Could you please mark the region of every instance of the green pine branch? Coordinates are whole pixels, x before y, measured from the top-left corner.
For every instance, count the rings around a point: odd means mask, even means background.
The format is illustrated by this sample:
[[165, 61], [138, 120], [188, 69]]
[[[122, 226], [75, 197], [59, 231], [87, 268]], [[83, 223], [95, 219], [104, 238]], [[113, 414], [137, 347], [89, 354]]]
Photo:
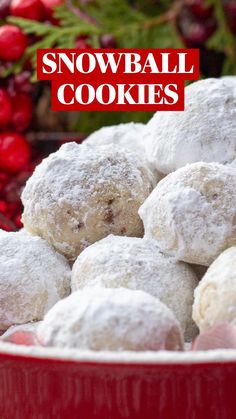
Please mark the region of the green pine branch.
[[[99, 41], [101, 36], [108, 33], [114, 36], [119, 47], [134, 48], [177, 47], [182, 46], [175, 30], [173, 8], [155, 16], [151, 16], [147, 15], [137, 7], [133, 8], [127, 0], [101, 0], [89, 3], [85, 6], [80, 6], [76, 9], [80, 3], [67, 0], [66, 4], [59, 6], [55, 9], [55, 16], [59, 22], [59, 26], [15, 17], [9, 17], [8, 22], [19, 26], [28, 35], [32, 34], [38, 37], [38, 41], [28, 47], [22, 59], [3, 72], [1, 76], [6, 77], [13, 73], [20, 72], [26, 60], [31, 59], [33, 67], [36, 70], [36, 51], [40, 48], [71, 48], [75, 47], [76, 39], [80, 36], [88, 36], [90, 45], [95, 48], [99, 47]], [[35, 71], [32, 79], [36, 82]], [[163, 8], [156, 10], [163, 12]]]

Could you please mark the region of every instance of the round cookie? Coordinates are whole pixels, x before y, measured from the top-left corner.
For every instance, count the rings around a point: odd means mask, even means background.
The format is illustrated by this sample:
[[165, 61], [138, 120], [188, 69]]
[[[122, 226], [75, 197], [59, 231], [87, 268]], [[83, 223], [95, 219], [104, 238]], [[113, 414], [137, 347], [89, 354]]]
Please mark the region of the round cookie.
[[215, 163], [195, 163], [184, 167], [169, 175], [161, 181], [141, 207], [139, 213], [144, 223], [145, 236], [156, 239], [161, 250], [175, 256], [178, 260], [201, 265], [209, 266], [222, 251], [236, 243], [236, 169]]
[[94, 146], [100, 146], [107, 145], [111, 144], [128, 150], [143, 155], [144, 151], [144, 143], [142, 134], [146, 125], [139, 123], [129, 122], [131, 123], [120, 124], [111, 126], [107, 126], [100, 129], [94, 132], [86, 138], [83, 144]]
[[75, 260], [79, 253], [86, 247], [111, 233], [118, 235], [137, 236], [143, 236], [143, 225], [138, 215], [139, 208], [153, 188], [153, 177], [143, 161], [134, 154], [122, 151], [112, 145], [99, 147], [80, 146], [73, 142], [62, 146], [56, 153], [52, 154], [39, 165], [27, 183], [22, 195], [22, 199], [24, 206], [23, 220], [25, 228], [33, 234], [38, 235], [45, 239], [70, 260]]
[[85, 249], [78, 257], [72, 269], [72, 292], [87, 286], [97, 286], [111, 288], [118, 288], [123, 287], [135, 290], [142, 290], [160, 299], [173, 312], [180, 323], [185, 336], [185, 340], [189, 341], [198, 333], [192, 319], [192, 312], [193, 296], [194, 290], [198, 283], [196, 276], [190, 267], [186, 264], [182, 262], [178, 262], [173, 258], [162, 253], [159, 249], [156, 241], [136, 238], [113, 236], [111, 235]]
[[143, 161], [148, 168], [152, 173], [155, 181], [155, 185], [160, 181], [163, 175], [158, 172], [153, 165], [150, 164], [145, 155], [145, 147], [144, 140], [145, 124], [140, 123], [129, 122], [131, 123], [120, 124], [111, 126], [107, 126], [100, 129], [91, 134], [83, 143], [83, 145], [88, 145], [93, 147], [98, 146], [110, 145], [117, 146], [121, 149], [137, 154], [139, 157], [143, 158]]
[[88, 287], [82, 290], [78, 290], [54, 306], [47, 314], [37, 330], [37, 339], [42, 345], [86, 349], [97, 351], [103, 350], [116, 351], [128, 350], [133, 351], [154, 351], [163, 349], [172, 350], [182, 349], [183, 344], [180, 326], [171, 311], [157, 299], [142, 291], [133, 291], [122, 288], [117, 289], [95, 288]]
[[0, 330], [5, 330], [13, 325], [41, 320], [49, 309], [59, 300], [67, 296], [70, 292], [70, 279], [71, 271], [67, 261], [62, 255], [56, 253], [54, 249], [45, 241], [40, 238], [21, 233], [12, 233], [0, 232]]
[[218, 162], [224, 164], [229, 164], [236, 159], [236, 96], [233, 89], [229, 86], [229, 82], [219, 79], [207, 79], [193, 83], [185, 88], [185, 112], [179, 111], [157, 112], [149, 122], [146, 127], [145, 139], [146, 151], [149, 160], [161, 173], [168, 174], [188, 164], [201, 161], [208, 162]]
[[217, 324], [225, 322], [231, 322], [236, 325], [236, 247], [233, 246], [222, 253], [211, 265], [195, 290], [194, 296], [193, 313], [193, 319], [201, 331], [203, 331]]

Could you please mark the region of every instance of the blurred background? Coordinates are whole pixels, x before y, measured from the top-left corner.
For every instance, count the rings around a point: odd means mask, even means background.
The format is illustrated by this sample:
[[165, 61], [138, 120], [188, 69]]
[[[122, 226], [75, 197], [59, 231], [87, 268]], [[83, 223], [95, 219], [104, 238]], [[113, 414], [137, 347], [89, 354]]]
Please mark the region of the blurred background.
[[169, 48], [187, 47], [200, 49], [200, 66], [202, 78], [236, 74], [236, 0], [74, 0], [0, 0], [0, 229], [14, 231], [21, 228], [21, 206], [20, 197], [23, 186], [37, 164], [46, 156], [60, 147], [64, 142], [71, 141], [82, 142], [90, 132], [104, 126], [133, 121], [147, 122], [151, 117], [152, 113], [134, 112], [103, 112], [55, 113], [50, 110], [50, 84], [46, 82], [37, 82], [35, 73], [36, 65], [36, 49], [41, 48], [117, 48]]

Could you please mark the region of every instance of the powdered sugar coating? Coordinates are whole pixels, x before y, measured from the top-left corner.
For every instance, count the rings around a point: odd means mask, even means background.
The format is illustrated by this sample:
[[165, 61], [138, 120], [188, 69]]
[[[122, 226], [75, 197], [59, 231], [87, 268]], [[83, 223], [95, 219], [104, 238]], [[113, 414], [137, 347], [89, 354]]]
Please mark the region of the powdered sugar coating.
[[211, 265], [197, 287], [194, 294], [193, 318], [201, 331], [205, 330], [219, 323], [226, 322], [230, 322], [236, 325], [236, 247], [233, 246], [222, 253]]
[[236, 169], [215, 163], [196, 163], [186, 166], [169, 175], [161, 181], [141, 207], [139, 213], [144, 223], [146, 236], [156, 239], [161, 250], [166, 252], [185, 262], [208, 266], [222, 251], [236, 243]]
[[65, 258], [61, 255], [56, 253], [54, 249], [45, 241], [38, 237], [33, 237], [27, 234], [19, 233], [6, 233], [0, 232], [0, 329], [5, 330], [9, 327], [16, 324], [22, 324], [33, 321], [41, 320], [46, 312], [60, 299], [67, 296], [70, 292], [70, 276], [71, 272], [68, 264]]
[[44, 346], [56, 346], [66, 348], [90, 349], [96, 351], [104, 350], [115, 351], [121, 351], [125, 350], [136, 351], [149, 350], [153, 351], [162, 349], [175, 350], [182, 349], [183, 343], [179, 324], [169, 309], [157, 299], [142, 291], [132, 291], [124, 288], [114, 289], [98, 288], [94, 287], [76, 291], [67, 298], [56, 304], [47, 314], [37, 330], [37, 338]]
[[235, 94], [236, 92], [236, 76], [229, 75], [227, 76], [222, 76], [221, 79], [222, 80], [229, 86], [234, 89], [235, 89]]
[[112, 145], [117, 146], [121, 149], [131, 152], [136, 154], [143, 159], [143, 162], [148, 168], [152, 173], [155, 180], [155, 185], [160, 181], [163, 176], [156, 170], [154, 166], [149, 163], [145, 156], [146, 156], [144, 140], [145, 125], [141, 123], [128, 122], [128, 123], [115, 125], [111, 126], [107, 126], [100, 129], [91, 134], [84, 142], [83, 144], [88, 145], [93, 147], [96, 146]]
[[138, 209], [153, 189], [153, 176], [141, 159], [134, 154], [122, 151], [112, 145], [99, 147], [80, 146], [73, 142], [62, 146], [60, 150], [46, 158], [36, 169], [34, 173], [27, 183], [22, 195], [22, 199], [24, 206], [23, 220], [25, 228], [33, 234], [43, 237], [59, 251], [71, 260], [75, 259], [84, 248], [111, 233], [119, 235], [142, 236], [143, 232], [143, 226], [138, 214]]
[[123, 287], [135, 290], [142, 290], [158, 298], [169, 307], [179, 321], [185, 336], [185, 340], [190, 340], [198, 333], [191, 318], [192, 312], [193, 296], [194, 290], [198, 282], [196, 276], [190, 267], [186, 264], [182, 262], [177, 262], [173, 258], [162, 253], [159, 249], [156, 241], [136, 238], [114, 236], [110, 235], [104, 239], [97, 242], [83, 251], [78, 257], [72, 269], [72, 292], [87, 286], [97, 286], [111, 288], [118, 288]]
[[184, 166], [188, 163], [192, 163], [201, 161], [208, 162], [218, 162], [224, 164], [231, 164], [236, 158], [236, 96], [234, 90], [230, 87], [228, 82], [221, 79], [206, 79], [194, 83], [185, 88], [185, 112], [157, 112], [149, 122], [146, 127], [145, 140], [147, 156], [151, 163], [155, 165], [156, 169], [165, 174], [172, 172]]
[[100, 146], [112, 144], [128, 150], [132, 152], [140, 152], [142, 156], [144, 150], [143, 135], [142, 135], [145, 125], [141, 123], [130, 122], [130, 123], [121, 124], [110, 126], [103, 127], [89, 135], [83, 144], [94, 146]]

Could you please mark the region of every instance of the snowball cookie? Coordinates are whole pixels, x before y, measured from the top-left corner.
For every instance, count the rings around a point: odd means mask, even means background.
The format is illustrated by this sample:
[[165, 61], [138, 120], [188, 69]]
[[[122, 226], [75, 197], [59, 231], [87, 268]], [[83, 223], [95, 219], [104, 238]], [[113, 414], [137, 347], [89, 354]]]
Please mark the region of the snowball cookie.
[[236, 243], [236, 169], [215, 163], [195, 163], [184, 167], [169, 175], [161, 181], [141, 207], [139, 213], [144, 223], [146, 236], [156, 239], [161, 250], [175, 256], [178, 260], [201, 265], [209, 266], [222, 251]]
[[[143, 134], [145, 126], [144, 124], [131, 122], [129, 123], [121, 124], [117, 125], [104, 127], [98, 130], [93, 133], [85, 140], [83, 144], [91, 146], [100, 146], [112, 144], [120, 148], [137, 154], [143, 157], [145, 156], [145, 151], [144, 138]], [[156, 170], [154, 166], [150, 164], [145, 157], [145, 162], [149, 169], [153, 174], [155, 181], [155, 185], [160, 181], [163, 176]]]
[[172, 350], [182, 349], [183, 345], [180, 325], [170, 310], [157, 299], [142, 291], [133, 291], [122, 288], [117, 289], [95, 288], [88, 288], [73, 293], [67, 298], [56, 304], [47, 314], [37, 330], [37, 338], [40, 343], [47, 346], [69, 347], [82, 349], [120, 351], [124, 350], [141, 351], [149, 350], [154, 351], [163, 349]]
[[79, 253], [86, 247], [111, 233], [130, 236], [143, 236], [143, 225], [138, 215], [138, 209], [150, 193], [153, 187], [151, 173], [140, 158], [133, 154], [122, 151], [112, 145], [94, 148], [78, 145], [74, 142], [62, 146], [60, 150], [46, 158], [36, 169], [32, 176], [28, 181], [22, 195], [22, 199], [24, 206], [23, 220], [25, 228], [33, 234], [43, 237], [70, 260], [75, 260]]
[[194, 294], [193, 318], [201, 331], [209, 328], [219, 323], [226, 322], [231, 322], [236, 325], [236, 247], [233, 246], [222, 253], [211, 265], [197, 287]]
[[178, 111], [157, 112], [149, 122], [146, 127], [145, 141], [147, 156], [151, 163], [155, 165], [156, 169], [165, 174], [172, 172], [184, 166], [188, 163], [203, 161], [208, 162], [218, 162], [224, 164], [230, 163], [236, 159], [236, 96], [232, 88], [223, 79], [206, 79], [190, 84], [185, 90], [185, 100], [186, 106], [184, 112]]
[[16, 324], [23, 324], [28, 322], [41, 320], [46, 312], [59, 300], [67, 296], [70, 292], [70, 277], [71, 273], [67, 260], [61, 255], [56, 253], [54, 249], [45, 241], [40, 238], [21, 233], [6, 233], [0, 232], [0, 330], [5, 330], [9, 327]]
[[107, 126], [100, 129], [94, 132], [90, 135], [86, 139], [83, 144], [94, 146], [99, 146], [112, 144], [131, 151], [136, 152], [140, 152], [141, 156], [144, 152], [144, 146], [142, 133], [143, 133], [145, 125], [140, 123], [129, 122], [131, 123], [120, 124], [111, 126]]
[[197, 331], [192, 320], [192, 312], [193, 296], [194, 290], [198, 283], [196, 276], [190, 267], [186, 264], [182, 262], [177, 262], [173, 258], [162, 253], [159, 249], [156, 241], [127, 237], [122, 237], [110, 235], [104, 239], [94, 244], [86, 249], [80, 254], [75, 263], [72, 270], [72, 291], [88, 286], [100, 286], [110, 288], [126, 287], [135, 290], [142, 290], [158, 298], [171, 309], [180, 323], [185, 335], [185, 340], [190, 340], [196, 335]]

